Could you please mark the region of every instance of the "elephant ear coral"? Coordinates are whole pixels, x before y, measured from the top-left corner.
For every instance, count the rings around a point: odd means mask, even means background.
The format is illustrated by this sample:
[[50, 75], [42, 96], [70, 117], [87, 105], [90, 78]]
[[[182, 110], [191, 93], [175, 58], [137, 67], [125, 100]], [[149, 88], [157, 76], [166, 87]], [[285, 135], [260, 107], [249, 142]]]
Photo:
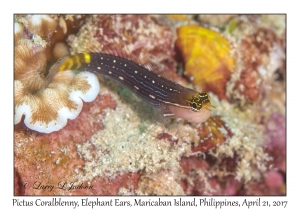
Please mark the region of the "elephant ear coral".
[[82, 108], [83, 100], [87, 102], [93, 101], [99, 93], [100, 89], [99, 83], [97, 77], [91, 73], [85, 72], [77, 74], [71, 71], [62, 72], [57, 74], [48, 84], [45, 84], [46, 72], [46, 54], [45, 50], [47, 43], [38, 35], [49, 36], [55, 29], [57, 18], [53, 18], [49, 16], [40, 15], [36, 17], [28, 16], [16, 18], [15, 29], [15, 57], [14, 80], [14, 86], [15, 124], [18, 124], [22, 120], [23, 114], [25, 117], [24, 122], [27, 127], [33, 130], [44, 133], [50, 133], [54, 131], [58, 131], [66, 125], [68, 119], [76, 119]]

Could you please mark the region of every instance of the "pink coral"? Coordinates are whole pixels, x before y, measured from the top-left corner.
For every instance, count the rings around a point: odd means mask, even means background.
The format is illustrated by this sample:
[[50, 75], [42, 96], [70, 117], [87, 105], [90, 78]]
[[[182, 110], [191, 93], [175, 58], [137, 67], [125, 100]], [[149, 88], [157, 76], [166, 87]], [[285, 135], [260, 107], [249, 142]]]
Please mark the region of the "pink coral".
[[[209, 158], [206, 161], [198, 157], [193, 156], [188, 158], [184, 157], [182, 158], [180, 163], [182, 168], [185, 175], [183, 179], [181, 180], [181, 184], [184, 190], [187, 195], [205, 195], [209, 194], [214, 195], [235, 195], [239, 192], [242, 187], [242, 183], [235, 179], [234, 175], [229, 175], [221, 177], [209, 175], [212, 168], [213, 168], [214, 162], [213, 160]], [[235, 167], [230, 164], [231, 161], [223, 161], [222, 166], [227, 167], [229, 170]]]
[[286, 172], [286, 132], [285, 119], [282, 115], [277, 113], [273, 113], [270, 117], [266, 123], [266, 134], [269, 136], [270, 140], [267, 144], [267, 150], [271, 155], [274, 158], [273, 162], [277, 168], [278, 167], [281, 171]]
[[283, 184], [284, 186], [283, 178], [281, 174], [279, 172], [275, 171], [269, 171], [266, 175], [266, 183], [269, 188], [272, 189], [280, 188]]
[[[238, 195], [255, 195], [259, 196], [264, 195], [286, 195], [286, 187], [281, 176], [276, 172], [271, 171], [266, 174], [266, 178], [260, 181], [251, 181], [245, 185], [244, 186], [238, 193]], [[273, 182], [275, 183], [270, 183]]]
[[[240, 43], [238, 51], [241, 55], [242, 63], [243, 61], [244, 68], [241, 73], [240, 78], [236, 83], [236, 87], [245, 98], [250, 101], [257, 101], [259, 96], [262, 91], [262, 86], [261, 81], [262, 79], [258, 72], [260, 66], [266, 65], [267, 57], [272, 50], [275, 45], [283, 46], [283, 40], [278, 38], [276, 34], [272, 30], [264, 28], [258, 28], [254, 33], [243, 38]], [[280, 62], [279, 60], [275, 62]]]

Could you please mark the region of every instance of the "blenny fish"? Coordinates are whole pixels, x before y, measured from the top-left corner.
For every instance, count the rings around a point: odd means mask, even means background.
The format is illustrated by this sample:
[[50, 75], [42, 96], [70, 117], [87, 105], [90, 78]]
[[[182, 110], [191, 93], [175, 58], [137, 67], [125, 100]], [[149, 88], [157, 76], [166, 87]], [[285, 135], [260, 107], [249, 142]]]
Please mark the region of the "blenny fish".
[[150, 67], [135, 62], [129, 58], [125, 58], [121, 56], [112, 54], [97, 52], [93, 52], [89, 53], [85, 52], [68, 56], [59, 60], [50, 70], [48, 77], [51, 79], [57, 72], [61, 72], [67, 70], [75, 70], [88, 71], [93, 73], [102, 75], [117, 82], [126, 87], [148, 103], [153, 107], [160, 110], [164, 117], [175, 118], [180, 118], [188, 120], [192, 122], [205, 122], [210, 116], [210, 108], [212, 107], [209, 95], [205, 92], [198, 92], [192, 89], [184, 87], [168, 79], [164, 76], [152, 71]]

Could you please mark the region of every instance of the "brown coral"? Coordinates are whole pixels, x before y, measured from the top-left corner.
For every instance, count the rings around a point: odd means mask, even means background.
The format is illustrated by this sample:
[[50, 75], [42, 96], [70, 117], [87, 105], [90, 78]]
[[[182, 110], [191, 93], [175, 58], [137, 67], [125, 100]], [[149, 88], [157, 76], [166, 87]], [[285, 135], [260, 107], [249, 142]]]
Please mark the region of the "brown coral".
[[99, 84], [97, 78], [92, 74], [85, 72], [75, 75], [72, 71], [67, 71], [56, 75], [50, 84], [46, 84], [45, 79], [47, 73], [46, 68], [46, 55], [45, 50], [48, 43], [40, 37], [42, 36], [51, 36], [57, 25], [56, 19], [46, 15], [30, 15], [28, 16], [15, 18], [20, 21], [15, 23], [15, 57], [14, 80], [15, 125], [21, 121], [23, 115], [25, 115], [25, 123], [27, 127], [40, 132], [49, 133], [59, 130], [66, 125], [68, 119], [73, 119], [77, 117], [81, 110], [82, 106], [82, 99], [86, 101], [93, 101], [99, 92]]
[[197, 146], [195, 144], [193, 148], [192, 146], [192, 151], [195, 152], [206, 152], [213, 148], [217, 147], [221, 145], [228, 139], [232, 136], [232, 134], [231, 130], [227, 127], [225, 122], [219, 117], [221, 116], [212, 116], [212, 117], [208, 119], [205, 123], [199, 124], [201, 125], [197, 128], [198, 134], [199, 132], [200, 141]]

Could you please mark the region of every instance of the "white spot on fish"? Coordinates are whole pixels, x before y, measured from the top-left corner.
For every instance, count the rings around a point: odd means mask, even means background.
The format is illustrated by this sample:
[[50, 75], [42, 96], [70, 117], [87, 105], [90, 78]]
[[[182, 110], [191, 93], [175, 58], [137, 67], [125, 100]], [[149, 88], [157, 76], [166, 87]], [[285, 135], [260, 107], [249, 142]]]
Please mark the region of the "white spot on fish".
[[103, 57], [101, 57], [101, 60], [103, 60]]
[[124, 78], [120, 76], [119, 75], [119, 79], [124, 80]]
[[155, 96], [154, 96], [150, 94], [149, 96], [154, 99], [155, 99]]
[[97, 69], [101, 70], [101, 67], [97, 67]]
[[137, 73], [137, 71], [134, 72]]
[[111, 70], [110, 72], [109, 70], [109, 74], [112, 74]]
[[153, 85], [155, 82], [153, 79], [152, 81]]
[[128, 65], [124, 64], [125, 67]]
[[133, 87], [136, 88], [138, 91], [139, 89], [139, 87], [135, 86]]
[[116, 63], [116, 60], [113, 60], [114, 63]]

